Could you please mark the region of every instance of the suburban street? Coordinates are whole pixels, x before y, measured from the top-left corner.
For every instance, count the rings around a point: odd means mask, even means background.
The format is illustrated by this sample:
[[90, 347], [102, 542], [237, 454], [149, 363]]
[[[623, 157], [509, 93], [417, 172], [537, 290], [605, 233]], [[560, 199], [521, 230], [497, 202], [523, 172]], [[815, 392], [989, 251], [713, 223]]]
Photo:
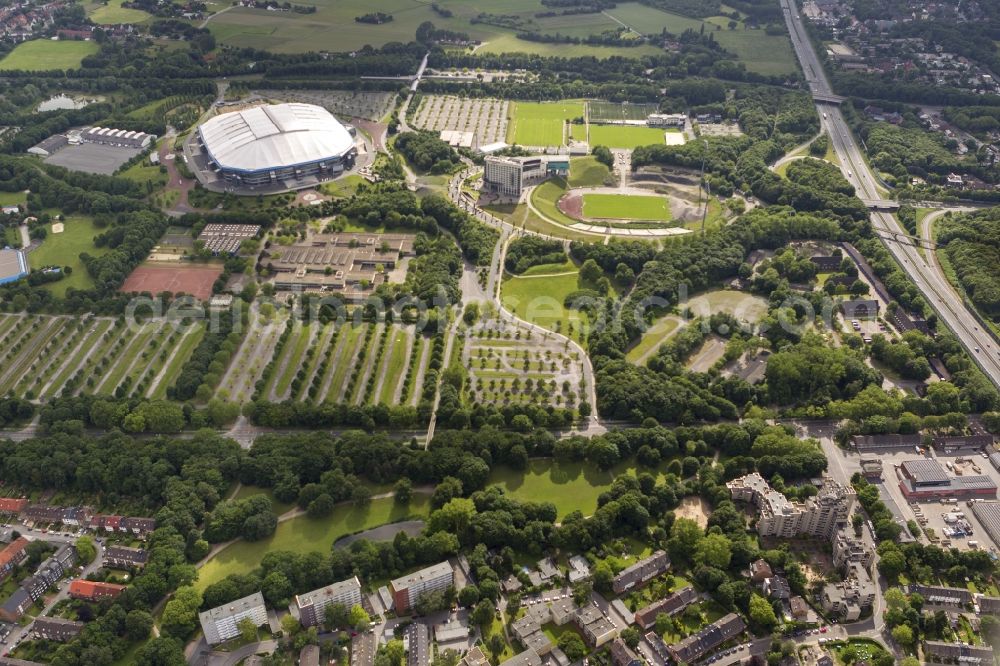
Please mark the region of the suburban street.
[[[33, 541], [38, 540], [58, 544], [75, 544], [78, 536], [65, 536], [60, 533], [42, 531], [30, 529], [21, 525], [12, 525], [23, 536]], [[2, 647], [2, 653], [5, 654], [17, 644], [26, 638], [31, 632], [33, 622], [25, 626], [18, 626], [10, 633]], [[68, 597], [69, 583], [69, 578], [65, 578], [58, 582], [58, 592], [54, 595], [48, 598], [48, 602], [39, 616], [46, 616], [54, 606]], [[104, 559], [104, 546], [95, 537], [94, 542], [97, 553], [96, 558], [81, 571], [75, 578], [84, 579], [103, 565]]]
[[[992, 334], [981, 326], [977, 317], [964, 303], [952, 287], [936, 262], [928, 263], [919, 246], [905, 237], [906, 232], [891, 214], [876, 211], [871, 214], [871, 223], [876, 232], [882, 232], [887, 247], [909, 278], [918, 288], [944, 324], [954, 333], [978, 365], [995, 385], [1000, 386], [1000, 350]], [[830, 86], [822, 66], [802, 24], [802, 20], [792, 0], [781, 0], [793, 46], [816, 103], [821, 120], [831, 139], [831, 143], [847, 179], [854, 185], [860, 198], [869, 201], [884, 200], [884, 193], [880, 191], [875, 178], [839, 109], [839, 103]], [[884, 237], [893, 234], [895, 241]]]

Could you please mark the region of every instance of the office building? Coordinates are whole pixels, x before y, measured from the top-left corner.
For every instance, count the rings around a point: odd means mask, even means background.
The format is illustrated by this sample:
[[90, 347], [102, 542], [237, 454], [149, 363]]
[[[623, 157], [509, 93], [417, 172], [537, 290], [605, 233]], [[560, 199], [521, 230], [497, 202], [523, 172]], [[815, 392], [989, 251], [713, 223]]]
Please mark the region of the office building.
[[238, 626], [243, 619], [250, 619], [258, 627], [268, 622], [264, 599], [259, 591], [248, 596], [209, 610], [199, 614], [199, 619], [207, 644], [214, 645], [234, 638], [240, 634]]
[[486, 156], [484, 164], [483, 187], [488, 191], [508, 197], [516, 198], [520, 196], [525, 188], [543, 181], [552, 176], [569, 176], [569, 159], [563, 156], [549, 157], [508, 157]]

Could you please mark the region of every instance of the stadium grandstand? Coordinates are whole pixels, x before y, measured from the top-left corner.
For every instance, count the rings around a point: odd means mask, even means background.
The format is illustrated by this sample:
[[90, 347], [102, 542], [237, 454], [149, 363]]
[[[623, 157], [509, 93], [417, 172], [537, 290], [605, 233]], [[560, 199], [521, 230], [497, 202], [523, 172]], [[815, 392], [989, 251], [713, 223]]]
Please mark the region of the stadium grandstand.
[[291, 189], [336, 177], [353, 166], [357, 153], [351, 132], [327, 111], [319, 106], [297, 103], [258, 106], [214, 116], [198, 128], [199, 139], [209, 160], [209, 167], [230, 184], [241, 186], [280, 184]]

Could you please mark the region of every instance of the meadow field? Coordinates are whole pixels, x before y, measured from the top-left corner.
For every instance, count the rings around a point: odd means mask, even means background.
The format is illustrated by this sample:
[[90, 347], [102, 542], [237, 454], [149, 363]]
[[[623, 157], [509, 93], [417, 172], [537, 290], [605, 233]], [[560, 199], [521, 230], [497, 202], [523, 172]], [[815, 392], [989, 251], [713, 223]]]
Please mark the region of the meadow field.
[[18, 70], [27, 71], [41, 71], [77, 69], [86, 56], [96, 54], [100, 48], [94, 41], [50, 40], [40, 39], [21, 43], [0, 61], [0, 71]]
[[108, 252], [109, 248], [99, 248], [94, 245], [93, 239], [99, 232], [90, 217], [77, 215], [67, 216], [63, 223], [64, 232], [52, 233], [52, 224], [47, 225], [47, 236], [36, 249], [29, 254], [29, 261], [32, 268], [40, 268], [52, 265], [72, 268], [72, 273], [55, 282], [47, 284], [46, 288], [59, 296], [63, 296], [68, 288], [85, 289], [93, 286], [93, 281], [79, 257], [81, 253], [86, 252], [93, 256], [99, 256]]
[[[664, 29], [679, 36], [686, 29], [713, 31], [719, 44], [739, 57], [750, 70], [765, 74], [785, 74], [798, 71], [787, 35], [772, 36], [759, 29], [749, 29], [740, 21], [734, 30], [728, 29], [728, 16], [709, 17], [703, 21], [674, 14], [633, 2], [626, 2], [599, 14], [540, 17], [536, 15], [549, 9], [538, 0], [496, 0], [487, 7], [458, 0], [439, 0], [438, 6], [451, 12], [451, 17], [442, 17], [433, 10], [430, 3], [411, 3], [406, 0], [379, 0], [373, 3], [359, 0], [305, 0], [300, 4], [316, 6], [316, 13], [277, 12], [239, 7], [235, 7], [210, 18], [207, 26], [221, 43], [231, 46], [264, 49], [280, 53], [298, 53], [323, 50], [350, 51], [369, 45], [378, 47], [390, 42], [410, 42], [420, 24], [428, 20], [441, 28], [465, 33], [483, 43], [478, 50], [483, 53], [522, 53], [553, 57], [591, 57], [604, 58], [615, 56], [638, 58], [662, 53], [661, 49], [652, 44], [630, 47], [615, 47], [580, 44], [544, 43], [519, 39], [513, 29], [473, 20], [482, 12], [513, 17], [522, 30], [548, 34], [561, 34], [580, 38], [620, 29], [623, 23], [645, 35], [657, 35]], [[380, 11], [394, 16], [392, 21], [379, 25], [356, 23], [354, 18], [373, 11]], [[218, 4], [211, 9], [224, 9], [226, 5]], [[110, 5], [105, 11], [116, 11]], [[336, 33], [335, 44], [330, 38]]]
[[583, 210], [586, 218], [659, 221], [669, 221], [671, 217], [666, 198], [662, 196], [645, 196], [622, 194], [605, 194], [590, 193], [582, 195], [584, 203]]
[[149, 20], [151, 15], [144, 11], [136, 9], [122, 7], [123, 0], [109, 0], [105, 3], [96, 3], [88, 8], [90, 20], [98, 24], [132, 24], [143, 23]]

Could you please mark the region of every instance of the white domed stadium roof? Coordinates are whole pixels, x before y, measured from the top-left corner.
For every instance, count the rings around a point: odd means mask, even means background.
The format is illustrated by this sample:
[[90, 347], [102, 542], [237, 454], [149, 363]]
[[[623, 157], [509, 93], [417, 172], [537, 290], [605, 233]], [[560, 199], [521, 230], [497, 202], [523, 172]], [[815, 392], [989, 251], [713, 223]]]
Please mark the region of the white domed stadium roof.
[[200, 126], [199, 131], [206, 149], [214, 161], [224, 169], [251, 172], [310, 163], [343, 156], [354, 146], [354, 140], [345, 127], [326, 110], [318, 106], [298, 102], [254, 107], [213, 117]]

